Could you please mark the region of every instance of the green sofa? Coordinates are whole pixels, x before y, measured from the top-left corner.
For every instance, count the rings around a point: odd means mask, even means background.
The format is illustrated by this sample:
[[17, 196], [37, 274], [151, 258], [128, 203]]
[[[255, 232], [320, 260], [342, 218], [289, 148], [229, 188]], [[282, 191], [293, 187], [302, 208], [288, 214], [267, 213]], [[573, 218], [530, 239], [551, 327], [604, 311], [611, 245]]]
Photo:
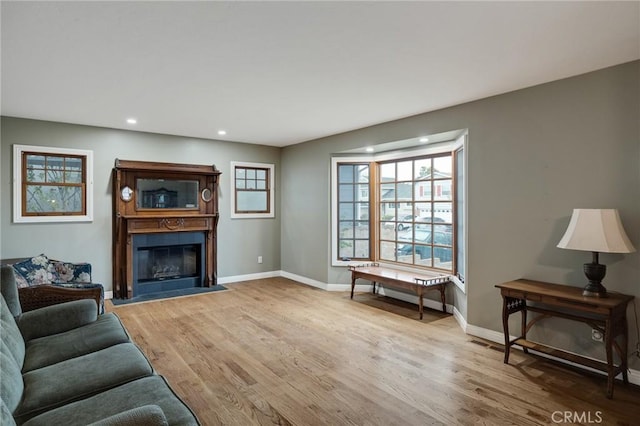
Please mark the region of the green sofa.
[[0, 280], [0, 424], [5, 425], [164, 425], [199, 425], [198, 420], [188, 407], [175, 395], [163, 377], [156, 374], [148, 360], [131, 340], [118, 317], [112, 313], [99, 315], [95, 301], [87, 299], [62, 303], [27, 312], [21, 310], [13, 267], [2, 266]]

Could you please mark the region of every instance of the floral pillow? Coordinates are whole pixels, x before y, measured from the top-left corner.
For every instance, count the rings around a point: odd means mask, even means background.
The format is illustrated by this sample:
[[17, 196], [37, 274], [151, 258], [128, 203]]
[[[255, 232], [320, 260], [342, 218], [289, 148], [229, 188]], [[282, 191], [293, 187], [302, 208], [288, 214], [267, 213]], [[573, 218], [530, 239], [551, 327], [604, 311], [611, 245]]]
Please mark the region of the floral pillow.
[[91, 264], [87, 263], [77, 263], [77, 264], [48, 259], [44, 254], [40, 255], [12, 265], [15, 271], [17, 287], [24, 287], [48, 284], [73, 283], [91, 283]]
[[91, 264], [87, 263], [77, 263], [77, 264], [66, 262], [51, 260], [53, 267], [58, 278], [57, 283], [91, 283]]
[[16, 275], [18, 287], [22, 287], [36, 285], [51, 284], [58, 281], [58, 276], [53, 266], [45, 255], [40, 255], [20, 262], [13, 265]]

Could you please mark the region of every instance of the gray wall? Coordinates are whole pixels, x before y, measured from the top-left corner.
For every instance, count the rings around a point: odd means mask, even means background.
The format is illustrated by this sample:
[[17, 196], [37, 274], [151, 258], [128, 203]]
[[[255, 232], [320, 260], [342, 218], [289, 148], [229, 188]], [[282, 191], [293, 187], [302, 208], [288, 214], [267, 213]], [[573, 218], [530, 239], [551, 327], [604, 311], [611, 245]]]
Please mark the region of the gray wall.
[[[218, 274], [220, 278], [270, 271], [280, 270], [280, 214], [279, 210], [280, 149], [273, 147], [145, 133], [14, 118], [2, 117], [1, 139], [0, 250], [3, 258], [26, 257], [44, 253], [53, 258], [74, 261], [92, 262], [94, 281], [104, 283], [106, 290], [111, 290], [112, 244], [112, 210], [111, 173], [115, 159], [202, 164], [214, 164], [222, 171], [219, 202], [220, 218], [218, 229]], [[90, 223], [21, 224], [12, 223], [12, 144], [21, 144], [94, 150], [94, 220]], [[276, 219], [230, 219], [230, 161], [262, 162], [275, 164], [276, 186]], [[263, 264], [256, 263], [258, 255], [263, 256]]]
[[[573, 208], [618, 208], [629, 237], [640, 250], [640, 62], [636, 61], [599, 71], [453, 107], [285, 148], [282, 153], [283, 201], [282, 270], [324, 282], [347, 283], [350, 276], [344, 268], [332, 267], [330, 261], [330, 158], [332, 153], [368, 145], [458, 129], [469, 129], [468, 166], [468, 262], [466, 295], [456, 290], [453, 299], [469, 324], [493, 331], [501, 331], [501, 298], [494, 284], [523, 277], [579, 286], [586, 284], [581, 265], [590, 261], [591, 253], [558, 249], [556, 245], [566, 229]], [[543, 341], [603, 358], [602, 345], [591, 342], [589, 326], [551, 319], [537, 328], [538, 337]], [[609, 267], [604, 283], [609, 290], [640, 296], [640, 253], [626, 255], [601, 254], [600, 260]], [[636, 325], [630, 324], [631, 343], [635, 344]], [[627, 318], [633, 323], [633, 311], [630, 307]], [[633, 366], [637, 369], [640, 365], [635, 357]]]

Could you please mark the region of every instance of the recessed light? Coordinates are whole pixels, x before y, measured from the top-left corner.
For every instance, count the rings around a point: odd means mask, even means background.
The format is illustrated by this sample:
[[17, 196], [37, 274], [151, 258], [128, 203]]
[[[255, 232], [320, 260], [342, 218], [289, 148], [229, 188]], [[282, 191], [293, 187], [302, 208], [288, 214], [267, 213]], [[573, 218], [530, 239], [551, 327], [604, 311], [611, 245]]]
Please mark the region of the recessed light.
[[419, 140], [419, 142], [423, 142], [422, 143], [430, 141], [429, 140], [429, 138], [427, 137], [421, 137]]
[[135, 124], [137, 123], [137, 119], [133, 118], [129, 118], [126, 120], [128, 124]]
[[220, 130], [216, 133], [221, 136], [226, 135], [227, 132], [224, 130]]
[[366, 150], [366, 152], [374, 152], [374, 148], [372, 147], [367, 147]]

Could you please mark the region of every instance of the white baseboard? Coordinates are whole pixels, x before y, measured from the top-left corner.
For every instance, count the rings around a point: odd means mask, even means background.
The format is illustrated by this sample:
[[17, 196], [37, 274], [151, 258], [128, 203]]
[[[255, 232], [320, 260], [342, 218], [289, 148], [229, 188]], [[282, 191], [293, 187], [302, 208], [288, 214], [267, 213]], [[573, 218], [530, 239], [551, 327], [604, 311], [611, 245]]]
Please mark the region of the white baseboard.
[[264, 272], [224, 277], [218, 277], [217, 283], [221, 285], [226, 284], [237, 282], [253, 280], [276, 277], [281, 276], [281, 271], [267, 271], [269, 272]]
[[278, 271], [280, 276], [284, 278], [290, 279], [319, 289], [327, 290], [329, 285], [325, 283], [312, 279], [284, 271]]
[[453, 313], [452, 313], [454, 318], [459, 325], [462, 330], [466, 333], [467, 325], [466, 319], [463, 316], [457, 309], [454, 305], [453, 309]]

